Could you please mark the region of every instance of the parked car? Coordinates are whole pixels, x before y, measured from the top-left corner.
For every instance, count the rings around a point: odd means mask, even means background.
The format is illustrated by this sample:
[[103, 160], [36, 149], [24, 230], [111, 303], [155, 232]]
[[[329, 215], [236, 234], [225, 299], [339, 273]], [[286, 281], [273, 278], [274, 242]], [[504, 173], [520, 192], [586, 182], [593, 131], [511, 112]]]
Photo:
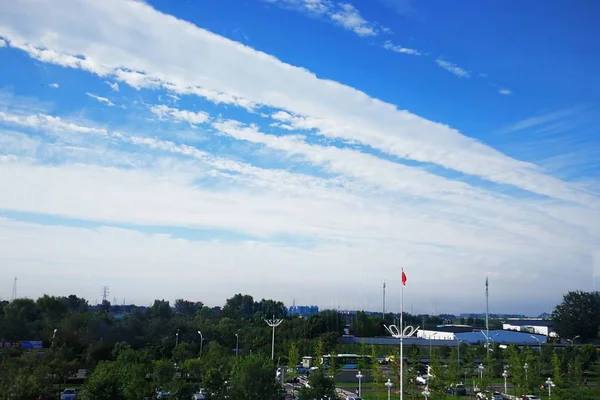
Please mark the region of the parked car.
[[200, 388], [198, 392], [193, 395], [193, 400], [206, 400], [208, 393], [206, 390], [207, 389]]
[[416, 379], [417, 384], [422, 385], [426, 385], [427, 383], [427, 378], [423, 376], [417, 376]]
[[77, 393], [76, 389], [70, 388], [66, 388], [62, 393], [60, 397], [60, 400], [76, 400], [77, 398]]

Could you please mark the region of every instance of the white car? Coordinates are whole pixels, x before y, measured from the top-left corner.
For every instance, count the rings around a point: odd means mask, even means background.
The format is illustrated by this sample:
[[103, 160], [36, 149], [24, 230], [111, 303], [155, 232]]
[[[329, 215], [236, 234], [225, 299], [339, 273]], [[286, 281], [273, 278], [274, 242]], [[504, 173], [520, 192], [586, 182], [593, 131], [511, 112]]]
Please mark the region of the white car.
[[427, 378], [423, 376], [417, 376], [416, 378], [417, 384], [424, 385], [428, 384], [427, 383]]
[[526, 395], [525, 398], [529, 400], [539, 400], [541, 399], [537, 396], [533, 395]]
[[201, 388], [198, 392], [193, 395], [193, 400], [206, 400], [207, 396], [208, 393], [207, 393], [206, 389]]
[[77, 398], [77, 393], [76, 389], [70, 388], [66, 388], [61, 394], [60, 399], [63, 400], [76, 400]]

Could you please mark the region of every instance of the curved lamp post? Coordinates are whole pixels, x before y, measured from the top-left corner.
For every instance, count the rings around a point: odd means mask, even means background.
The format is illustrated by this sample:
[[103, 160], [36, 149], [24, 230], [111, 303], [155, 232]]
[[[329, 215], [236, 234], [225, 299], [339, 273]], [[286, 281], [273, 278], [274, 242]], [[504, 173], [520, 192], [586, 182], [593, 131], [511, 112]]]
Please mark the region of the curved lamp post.
[[388, 378], [387, 383], [386, 381], [385, 385], [387, 388], [388, 396], [388, 400], [392, 399], [391, 398], [391, 389], [393, 385], [394, 384], [390, 381], [392, 380]]
[[576, 336], [571, 339], [567, 339], [567, 340], [570, 344], [571, 346], [575, 343], [573, 342], [581, 336], [579, 335]]
[[200, 330], [197, 331], [200, 336], [201, 340], [200, 352], [200, 356], [201, 354], [202, 356], [203, 344], [204, 339], [202, 334]]
[[505, 365], [504, 372], [503, 370], [502, 376], [504, 379], [504, 394], [506, 394], [508, 393], [507, 388], [507, 381], [508, 375], [507, 368]]
[[356, 376], [358, 380], [358, 397], [361, 397], [361, 383], [363, 376], [360, 370]]

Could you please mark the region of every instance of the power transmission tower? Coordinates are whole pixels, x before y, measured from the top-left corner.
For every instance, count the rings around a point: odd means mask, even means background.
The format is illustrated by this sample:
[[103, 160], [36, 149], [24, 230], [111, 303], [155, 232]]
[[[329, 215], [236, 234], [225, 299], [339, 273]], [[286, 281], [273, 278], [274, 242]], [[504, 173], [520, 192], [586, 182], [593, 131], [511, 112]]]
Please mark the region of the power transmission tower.
[[102, 291], [102, 296], [103, 302], [107, 302], [108, 300], [108, 295], [109, 297], [110, 290], [108, 286], [103, 286]]
[[11, 301], [14, 301], [17, 297], [17, 277], [15, 277], [14, 280], [13, 288], [12, 292], [12, 296]]

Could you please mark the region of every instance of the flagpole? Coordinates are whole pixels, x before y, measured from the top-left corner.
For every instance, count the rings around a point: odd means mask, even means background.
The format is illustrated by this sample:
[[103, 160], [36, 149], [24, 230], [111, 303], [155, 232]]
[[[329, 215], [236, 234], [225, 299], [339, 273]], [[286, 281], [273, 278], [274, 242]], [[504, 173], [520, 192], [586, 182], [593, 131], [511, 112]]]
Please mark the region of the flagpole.
[[403, 400], [403, 327], [403, 305], [404, 277], [403, 279], [404, 274], [403, 267], [402, 270], [401, 295], [401, 302], [400, 325], [400, 330], [399, 328], [400, 334], [400, 399]]

